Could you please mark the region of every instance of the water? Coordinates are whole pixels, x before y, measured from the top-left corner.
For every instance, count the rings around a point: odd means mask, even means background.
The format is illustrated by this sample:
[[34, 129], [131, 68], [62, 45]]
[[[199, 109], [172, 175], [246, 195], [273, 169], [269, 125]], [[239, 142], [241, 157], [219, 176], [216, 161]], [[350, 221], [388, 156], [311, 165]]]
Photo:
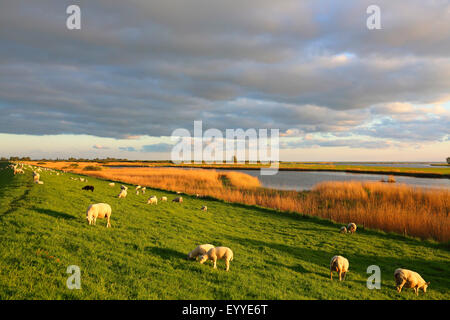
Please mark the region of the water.
[[[299, 191], [304, 190], [309, 190], [315, 185], [321, 182], [330, 181], [374, 181], [387, 180], [388, 175], [338, 172], [322, 172], [292, 171], [279, 171], [276, 175], [270, 176], [261, 176], [259, 170], [232, 170], [235, 171], [242, 172], [252, 176], [258, 177], [261, 183], [264, 187], [282, 190], [295, 190]], [[395, 176], [396, 182], [420, 187], [443, 188], [450, 189], [450, 179], [422, 178], [403, 176]], [[223, 170], [215, 169], [218, 171], [230, 171], [228, 170]]]

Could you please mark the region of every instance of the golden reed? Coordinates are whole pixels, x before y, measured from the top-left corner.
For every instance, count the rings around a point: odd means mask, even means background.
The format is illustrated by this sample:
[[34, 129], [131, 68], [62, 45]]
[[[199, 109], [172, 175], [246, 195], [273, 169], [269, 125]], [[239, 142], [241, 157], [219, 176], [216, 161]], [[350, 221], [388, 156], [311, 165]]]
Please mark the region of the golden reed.
[[[70, 171], [89, 175], [105, 179], [122, 181], [127, 183], [173, 191], [178, 191], [193, 195], [198, 194], [228, 201], [260, 206], [284, 211], [293, 212], [320, 217], [344, 224], [354, 222], [361, 226], [427, 239], [431, 238], [441, 242], [448, 242], [450, 238], [450, 191], [445, 189], [426, 189], [398, 184], [390, 184], [379, 182], [326, 182], [318, 184], [309, 192], [284, 191], [262, 188], [258, 179], [240, 172], [218, 172], [214, 170], [166, 168], [105, 168], [101, 171], [87, 172], [82, 170], [84, 164], [80, 164], [79, 168]], [[54, 168], [61, 168], [61, 165], [49, 163]]]

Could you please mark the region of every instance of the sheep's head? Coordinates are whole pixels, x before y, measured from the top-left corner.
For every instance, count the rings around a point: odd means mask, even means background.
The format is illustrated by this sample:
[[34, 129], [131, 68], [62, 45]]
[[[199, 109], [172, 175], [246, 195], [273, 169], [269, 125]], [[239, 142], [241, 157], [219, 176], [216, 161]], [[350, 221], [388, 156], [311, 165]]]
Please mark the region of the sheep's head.
[[205, 254], [205, 255], [200, 256], [199, 261], [201, 264], [202, 264], [208, 260], [208, 255]]
[[427, 290], [428, 285], [429, 287], [430, 282], [426, 282], [423, 286], [422, 288], [424, 292], [425, 294]]

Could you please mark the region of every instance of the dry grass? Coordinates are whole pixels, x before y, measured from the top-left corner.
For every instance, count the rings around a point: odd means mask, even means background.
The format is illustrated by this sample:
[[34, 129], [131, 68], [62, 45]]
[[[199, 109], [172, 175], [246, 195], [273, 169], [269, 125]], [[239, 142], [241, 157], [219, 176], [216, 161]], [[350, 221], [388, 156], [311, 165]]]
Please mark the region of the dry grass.
[[[450, 241], [450, 190], [432, 190], [417, 188], [400, 184], [390, 184], [378, 182], [327, 182], [316, 185], [311, 192], [282, 191], [262, 188], [257, 178], [238, 172], [218, 172], [214, 170], [163, 168], [105, 168], [99, 172], [82, 173], [106, 179], [122, 181], [128, 183], [174, 191], [178, 191], [188, 194], [199, 194], [229, 201], [259, 206], [320, 217], [344, 224], [354, 222], [361, 226], [418, 237], [425, 239], [434, 239], [444, 243]], [[71, 169], [72, 172], [81, 172], [81, 169]]]

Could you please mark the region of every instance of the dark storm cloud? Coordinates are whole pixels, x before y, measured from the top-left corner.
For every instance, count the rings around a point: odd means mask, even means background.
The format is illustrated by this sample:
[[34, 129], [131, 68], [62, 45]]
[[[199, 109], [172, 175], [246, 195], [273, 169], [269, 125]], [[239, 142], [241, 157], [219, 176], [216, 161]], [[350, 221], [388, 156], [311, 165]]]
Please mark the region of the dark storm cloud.
[[[395, 102], [430, 103], [447, 98], [450, 86], [450, 6], [448, 1], [376, 1], [382, 11], [382, 30], [371, 31], [366, 28], [366, 8], [372, 1], [284, 1], [262, 0], [232, 1], [181, 0], [159, 1], [79, 1], [82, 13], [82, 30], [68, 31], [65, 26], [66, 7], [74, 1], [0, 1], [0, 131], [6, 133], [49, 134], [71, 133], [120, 138], [138, 135], [167, 136], [176, 128], [192, 128], [194, 120], [203, 120], [205, 128], [279, 128], [282, 132], [295, 127], [300, 133], [317, 132], [331, 132], [337, 135], [352, 129], [369, 136], [383, 135], [396, 140], [409, 135], [412, 139], [435, 140], [443, 139], [448, 118], [429, 118], [426, 125], [418, 123], [402, 124], [405, 132], [395, 132], [396, 124], [384, 122], [369, 128], [361, 126], [378, 115], [369, 111], [370, 106]], [[429, 128], [434, 126], [441, 129], [434, 131]]]

